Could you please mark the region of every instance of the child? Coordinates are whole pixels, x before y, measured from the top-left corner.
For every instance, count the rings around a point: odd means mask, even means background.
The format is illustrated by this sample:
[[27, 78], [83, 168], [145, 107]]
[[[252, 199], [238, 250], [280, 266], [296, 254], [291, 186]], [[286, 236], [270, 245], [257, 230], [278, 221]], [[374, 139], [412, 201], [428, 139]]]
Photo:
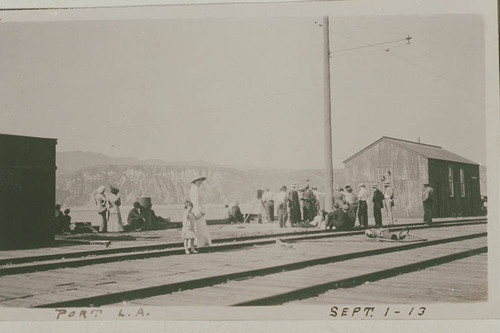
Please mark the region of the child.
[[184, 205], [185, 209], [183, 217], [183, 227], [181, 235], [184, 241], [184, 248], [186, 254], [197, 253], [197, 252], [194, 248], [194, 240], [195, 236], [194, 229], [194, 223], [195, 217], [192, 212], [193, 208], [193, 204], [191, 201], [187, 200]]
[[312, 222], [313, 225], [316, 225], [316, 228], [325, 228], [326, 230], [326, 221], [325, 223], [326, 211], [324, 210], [320, 210], [317, 215]]

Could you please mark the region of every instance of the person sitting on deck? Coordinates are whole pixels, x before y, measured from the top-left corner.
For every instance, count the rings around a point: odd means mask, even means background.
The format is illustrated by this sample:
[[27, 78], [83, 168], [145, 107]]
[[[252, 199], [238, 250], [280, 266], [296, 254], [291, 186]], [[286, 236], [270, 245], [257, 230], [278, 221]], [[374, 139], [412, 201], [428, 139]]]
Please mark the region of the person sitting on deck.
[[349, 214], [349, 205], [345, 204], [344, 204], [342, 208], [343, 209], [338, 209], [338, 212], [335, 219], [334, 218], [334, 223], [335, 229], [341, 231], [345, 231], [352, 230], [354, 225], [354, 221], [353, 220]]
[[239, 202], [237, 200], [236, 203], [231, 207], [228, 220], [231, 222], [235, 222], [242, 223], [244, 220], [244, 218], [241, 212], [241, 210], [239, 206]]
[[327, 218], [326, 228], [330, 229], [331, 230], [335, 229], [335, 225], [336, 221], [340, 219], [340, 213], [339, 211], [341, 210], [339, 202], [334, 202], [334, 209], [332, 212], [328, 213]]
[[326, 230], [326, 219], [327, 215], [325, 210], [320, 210], [311, 223], [311, 224], [316, 226], [316, 228], [325, 228]]
[[55, 207], [55, 215], [54, 226], [55, 234], [59, 234], [62, 233], [62, 229], [61, 228], [62, 224], [63, 214], [61, 210], [61, 206], [60, 204], [56, 204]]
[[224, 220], [228, 220], [230, 215], [230, 208], [228, 203], [226, 203], [225, 202], [224, 207], [222, 211], [222, 219]]
[[133, 207], [130, 211], [127, 218], [128, 225], [126, 226], [128, 230], [126, 231], [134, 231], [132, 230], [141, 231], [144, 226], [146, 220], [145, 219], [140, 213], [141, 206], [139, 202], [133, 202]]
[[64, 214], [60, 217], [60, 224], [59, 229], [62, 233], [66, 232], [70, 232], [71, 218], [69, 215], [70, 211], [69, 207], [64, 210]]

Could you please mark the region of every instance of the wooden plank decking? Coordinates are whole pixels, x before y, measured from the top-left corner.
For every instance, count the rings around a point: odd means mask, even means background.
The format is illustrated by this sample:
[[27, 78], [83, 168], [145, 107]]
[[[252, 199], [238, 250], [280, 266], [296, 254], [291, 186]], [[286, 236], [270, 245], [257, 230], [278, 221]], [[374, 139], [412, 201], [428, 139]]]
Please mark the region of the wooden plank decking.
[[[271, 266], [332, 255], [393, 246], [395, 244], [370, 241], [362, 235], [330, 239], [326, 239], [294, 243], [292, 248], [284, 248], [277, 245], [262, 246], [222, 252], [146, 259], [93, 265], [79, 268], [69, 268], [0, 277], [0, 306], [33, 306], [60, 301], [99, 295], [114, 292], [195, 279], [198, 278]], [[436, 239], [486, 231], [486, 225], [470, 225], [441, 229], [425, 229], [412, 232], [413, 234], [430, 239]], [[290, 278], [290, 285], [298, 287], [303, 284], [304, 278]], [[486, 237], [470, 241], [475, 245], [483, 247], [486, 243]], [[450, 250], [466, 246], [461, 243], [443, 244]], [[434, 250], [422, 248], [418, 253], [423, 256]], [[280, 280], [271, 282], [271, 286], [279, 286]], [[314, 275], [307, 279], [315, 279]], [[350, 265], [346, 262], [346, 268]]]

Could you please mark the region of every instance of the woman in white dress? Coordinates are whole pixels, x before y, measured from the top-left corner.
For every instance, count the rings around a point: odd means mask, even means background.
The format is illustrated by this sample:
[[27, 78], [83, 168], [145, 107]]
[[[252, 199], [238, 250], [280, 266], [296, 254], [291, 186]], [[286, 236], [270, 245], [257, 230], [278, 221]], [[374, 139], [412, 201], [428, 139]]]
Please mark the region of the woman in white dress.
[[108, 211], [109, 213], [107, 229], [108, 232], [120, 232], [124, 230], [120, 210], [121, 200], [118, 194], [119, 190], [111, 185], [110, 187], [110, 192], [112, 193], [107, 196], [108, 204]]
[[105, 188], [105, 186], [100, 186], [95, 192], [95, 193], [94, 197], [97, 208], [97, 212], [101, 219], [100, 231], [102, 232], [106, 232], [107, 230], [107, 222], [108, 214], [106, 204], [107, 204], [107, 200], [104, 194]]
[[194, 228], [195, 234], [195, 246], [198, 247], [211, 246], [212, 244], [211, 238], [208, 229], [205, 218], [205, 212], [202, 205], [200, 201], [200, 190], [199, 188], [203, 181], [206, 180], [206, 177], [195, 177], [191, 183], [192, 183], [190, 191], [190, 200], [193, 204], [193, 208], [192, 212], [195, 217], [195, 224]]

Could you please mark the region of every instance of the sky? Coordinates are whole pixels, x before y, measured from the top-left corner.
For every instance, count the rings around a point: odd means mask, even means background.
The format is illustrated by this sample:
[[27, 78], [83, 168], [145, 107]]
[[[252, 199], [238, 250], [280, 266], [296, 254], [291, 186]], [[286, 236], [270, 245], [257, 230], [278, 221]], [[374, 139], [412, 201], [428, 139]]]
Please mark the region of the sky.
[[[187, 19], [39, 22], [18, 22], [0, 23], [0, 39], [5, 47], [0, 48], [0, 133], [58, 138], [57, 151], [89, 151], [111, 155], [170, 161], [201, 160], [224, 165], [287, 168], [324, 168], [323, 107], [323, 45], [320, 18]], [[482, 17], [473, 15], [430, 15], [423, 16], [331, 17], [330, 24], [333, 159], [335, 167], [341, 167], [343, 161], [383, 135], [437, 145], [481, 164], [486, 164], [484, 40]], [[410, 45], [404, 40], [408, 35], [412, 37]]]

